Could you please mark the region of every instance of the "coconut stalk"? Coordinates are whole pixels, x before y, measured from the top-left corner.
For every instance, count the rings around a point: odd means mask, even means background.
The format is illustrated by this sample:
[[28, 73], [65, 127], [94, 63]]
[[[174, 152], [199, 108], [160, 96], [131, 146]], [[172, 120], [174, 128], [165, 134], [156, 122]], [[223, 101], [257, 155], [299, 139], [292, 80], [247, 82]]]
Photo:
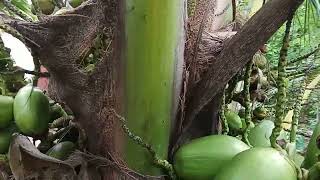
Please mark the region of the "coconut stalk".
[[298, 126], [300, 114], [302, 107], [303, 97], [305, 90], [305, 80], [303, 80], [302, 86], [299, 90], [298, 97], [295, 103], [293, 113], [292, 121], [292, 125], [290, 133], [290, 141], [291, 143], [295, 143], [296, 141], [296, 137]]
[[[159, 159], [167, 159], [167, 155], [171, 125], [175, 116], [177, 97], [177, 91], [181, 72], [180, 66], [183, 55], [182, 51], [183, 47], [181, 29], [183, 29], [183, 0], [174, 1], [170, 0], [155, 1], [145, 0], [126, 0], [125, 28], [126, 52], [124, 59], [126, 76], [125, 81], [126, 86], [125, 93], [125, 99], [126, 103], [125, 112], [125, 118], [127, 122], [128, 129], [143, 140], [145, 144], [149, 144], [157, 155]], [[155, 165], [149, 152], [131, 139], [127, 137], [124, 151], [125, 160], [129, 167], [143, 174], [154, 175], [162, 175], [161, 169]]]
[[293, 11], [289, 18], [286, 25], [285, 35], [284, 35], [282, 47], [280, 51], [280, 56], [278, 64], [278, 77], [277, 82], [278, 88], [277, 97], [276, 114], [275, 123], [275, 127], [272, 132], [270, 139], [271, 144], [274, 148], [278, 147], [277, 143], [276, 142], [277, 137], [279, 136], [282, 129], [281, 125], [284, 118], [287, 99], [286, 96], [286, 82], [285, 84], [286, 78], [286, 73], [285, 69], [287, 64], [287, 56], [290, 39], [290, 31], [294, 12]]
[[226, 105], [226, 89], [224, 89], [222, 98], [221, 102], [220, 113], [220, 117], [222, 124], [222, 134], [227, 135], [229, 132], [229, 128], [227, 120], [225, 116], [225, 112], [227, 108]]
[[245, 118], [246, 128], [244, 129], [243, 136], [243, 140], [246, 144], [250, 145], [248, 138], [248, 134], [250, 130], [250, 125], [252, 122], [251, 116], [252, 114], [251, 102], [250, 93], [250, 76], [252, 71], [253, 61], [251, 60], [247, 65], [246, 67], [244, 81], [244, 96], [245, 114]]

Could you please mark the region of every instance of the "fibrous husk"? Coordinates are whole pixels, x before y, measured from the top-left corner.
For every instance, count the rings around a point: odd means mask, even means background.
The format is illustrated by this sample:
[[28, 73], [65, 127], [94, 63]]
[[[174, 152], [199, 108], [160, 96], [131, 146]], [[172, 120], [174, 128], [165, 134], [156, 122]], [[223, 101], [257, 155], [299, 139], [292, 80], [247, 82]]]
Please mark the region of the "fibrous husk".
[[212, 33], [205, 32], [202, 36], [202, 41], [199, 45], [198, 57], [196, 61], [196, 74], [196, 82], [197, 82], [201, 79], [201, 75], [207, 71], [207, 70], [210, 66], [212, 62], [220, 53], [223, 47], [223, 43], [229, 38], [230, 38], [237, 33], [236, 32], [232, 31], [228, 28], [223, 30], [226, 30]]
[[26, 136], [18, 135], [20, 134], [16, 134], [12, 136], [12, 140], [9, 151], [9, 162], [11, 170], [15, 179], [19, 180], [21, 179], [25, 180], [32, 179], [61, 180], [76, 180], [77, 176], [73, 168], [70, 164], [56, 159], [41, 153], [30, 141]]
[[[94, 180], [101, 179], [100, 172], [112, 168], [120, 172], [120, 176], [124, 179], [129, 179], [138, 180], [142, 179], [147, 180], [163, 179], [165, 177], [159, 176], [160, 177], [152, 176], [144, 176], [130, 169], [121, 161], [117, 158], [112, 156], [112, 155], [108, 158], [86, 153], [76, 150], [64, 161], [59, 160], [42, 153], [33, 145], [27, 137], [19, 134], [13, 134], [12, 140], [9, 151], [9, 163], [13, 175], [16, 180]], [[7, 177], [7, 174], [2, 174], [0, 170], [0, 180], [2, 175]]]

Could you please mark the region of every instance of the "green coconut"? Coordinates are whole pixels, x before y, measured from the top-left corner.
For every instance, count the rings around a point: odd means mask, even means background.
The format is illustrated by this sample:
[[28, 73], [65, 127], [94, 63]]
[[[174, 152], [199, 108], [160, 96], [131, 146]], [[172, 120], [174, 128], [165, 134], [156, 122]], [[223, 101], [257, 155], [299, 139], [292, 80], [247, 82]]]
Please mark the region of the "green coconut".
[[263, 120], [256, 126], [252, 129], [250, 131], [248, 135], [248, 139], [251, 145], [255, 147], [270, 147], [271, 145], [270, 141], [270, 137], [272, 133], [273, 128], [275, 127], [273, 122], [269, 120]]
[[235, 155], [245, 150], [249, 149], [249, 146], [244, 143], [238, 139], [234, 137], [223, 135], [213, 135], [209, 136], [196, 139], [187, 144], [180, 147], [178, 151], [174, 154], [174, 168], [176, 172], [179, 177], [185, 180], [204, 180], [211, 179], [220, 171], [221, 167], [227, 165]]
[[55, 6], [52, 0], [38, 0], [38, 4], [42, 13], [48, 15], [52, 14], [54, 12]]
[[8, 151], [10, 143], [12, 132], [11, 130], [5, 129], [1, 129], [0, 132], [0, 154], [6, 154]]
[[260, 69], [264, 70], [265, 69], [267, 64], [267, 60], [265, 56], [262, 54], [258, 53], [254, 55], [253, 60], [254, 64]]
[[53, 157], [57, 159], [63, 160], [67, 159], [70, 155], [76, 148], [75, 144], [72, 142], [66, 141], [57, 144], [47, 151], [49, 152], [45, 153], [49, 156]]
[[8, 96], [4, 96], [0, 95], [0, 128], [3, 128], [8, 127], [11, 122], [13, 122], [13, 105], [14, 99], [12, 97]]
[[48, 128], [48, 124], [50, 116], [49, 115], [49, 102], [47, 97], [43, 93], [40, 89], [30, 86], [32, 85], [27, 85], [19, 90], [14, 100], [14, 117], [16, 125], [21, 132], [26, 135], [31, 136], [36, 135], [40, 135], [45, 132]]
[[293, 162], [287, 158], [284, 154], [272, 148], [266, 148], [258, 147], [256, 148], [252, 148], [248, 150], [242, 152], [235, 156], [230, 163], [225, 166], [221, 170], [213, 180], [297, 180], [297, 173]]
[[[242, 129], [246, 129], [247, 127], [247, 126], [246, 122], [244, 118], [241, 118], [242, 124]], [[249, 129], [251, 129], [255, 127], [255, 125], [251, 120], [249, 124]]]
[[230, 128], [236, 130], [240, 130], [242, 127], [242, 122], [240, 116], [236, 113], [232, 111], [228, 110], [225, 112], [225, 116], [227, 121]]
[[267, 77], [265, 76], [260, 76], [259, 78], [259, 82], [261, 86], [263, 89], [267, 88], [270, 84]]
[[264, 120], [262, 119], [266, 118], [267, 114], [267, 109], [262, 106], [255, 108], [253, 111], [254, 116], [258, 119], [260, 120]]
[[239, 110], [238, 114], [240, 118], [245, 118], [245, 109], [243, 108]]
[[69, 4], [74, 8], [75, 8], [81, 5], [85, 0], [69, 0]]

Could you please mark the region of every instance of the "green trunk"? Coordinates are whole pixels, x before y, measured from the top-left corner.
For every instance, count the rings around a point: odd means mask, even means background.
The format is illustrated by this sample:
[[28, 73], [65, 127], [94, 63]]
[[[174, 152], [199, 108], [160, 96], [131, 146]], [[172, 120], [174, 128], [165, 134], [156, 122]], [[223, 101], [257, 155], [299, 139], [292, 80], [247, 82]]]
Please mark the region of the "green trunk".
[[[175, 112], [176, 94], [176, 84], [175, 79], [179, 78], [176, 72], [181, 72], [176, 70], [182, 60], [181, 41], [183, 29], [182, 17], [183, 1], [179, 0], [126, 0], [125, 24], [126, 36], [126, 54], [125, 58], [126, 78], [126, 118], [129, 129], [135, 134], [141, 137], [145, 143], [150, 144], [160, 158], [166, 159], [171, 125]], [[161, 170], [154, 166], [150, 154], [143, 148], [127, 138], [125, 150], [125, 159], [129, 166], [140, 173], [154, 175], [162, 174]]]

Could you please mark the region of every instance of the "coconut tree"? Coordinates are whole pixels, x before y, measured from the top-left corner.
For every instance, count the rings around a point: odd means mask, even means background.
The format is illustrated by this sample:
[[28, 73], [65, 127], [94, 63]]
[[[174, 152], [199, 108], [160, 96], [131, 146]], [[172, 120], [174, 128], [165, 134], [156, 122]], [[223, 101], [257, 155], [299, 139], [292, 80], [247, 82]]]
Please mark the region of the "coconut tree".
[[[3, 1], [5, 14], [1, 14], [1, 28], [24, 42], [32, 53], [37, 69], [42, 65], [48, 69], [50, 76], [48, 94], [54, 101], [64, 104], [72, 110], [74, 117], [71, 121], [82, 133], [81, 151], [70, 161], [61, 162], [42, 155], [21, 136], [15, 136], [11, 144], [12, 156], [10, 160], [15, 178], [37, 177], [41, 179], [48, 177], [62, 178], [68, 176], [83, 179], [160, 178], [168, 173], [173, 178], [171, 163], [174, 152], [183, 144], [192, 139], [217, 132], [218, 117], [222, 95], [228, 82], [251, 61], [253, 56], [280, 27], [291, 17], [304, 0], [278, 0], [268, 1], [249, 19], [244, 23], [236, 15], [235, 1], [195, 0], [186, 1], [182, 0], [119, 0], [90, 0], [82, 3], [79, 7], [65, 10], [54, 15], [45, 16], [41, 11], [42, 1], [33, 1], [34, 13], [38, 16], [32, 15], [30, 6], [24, 9], [13, 2]], [[65, 6], [65, 2], [55, 1], [51, 3], [59, 7]], [[226, 20], [228, 18], [235, 23], [227, 26]], [[32, 72], [37, 75], [46, 76], [38, 72]], [[17, 163], [22, 156], [22, 163]]]

